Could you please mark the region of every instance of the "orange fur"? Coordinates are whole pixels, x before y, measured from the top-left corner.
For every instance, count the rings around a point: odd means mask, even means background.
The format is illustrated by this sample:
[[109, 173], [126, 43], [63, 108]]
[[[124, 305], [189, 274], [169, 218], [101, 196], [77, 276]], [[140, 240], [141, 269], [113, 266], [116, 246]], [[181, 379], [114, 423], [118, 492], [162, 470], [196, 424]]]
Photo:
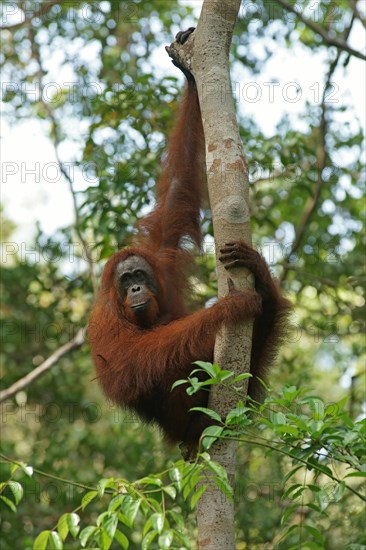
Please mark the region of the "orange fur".
[[[178, 379], [186, 378], [193, 369], [192, 363], [197, 360], [212, 361], [216, 334], [224, 323], [235, 323], [247, 318], [255, 317], [252, 363], [253, 376], [264, 377], [277, 350], [289, 305], [281, 296], [264, 261], [257, 252], [243, 243], [224, 249], [222, 259], [225, 264], [245, 265], [254, 272], [256, 280], [256, 291], [240, 292], [234, 289], [212, 307], [187, 315], [184, 297], [188, 289], [186, 266], [193, 261], [192, 246], [186, 247], [187, 239], [201, 246], [200, 211], [204, 189], [204, 141], [199, 104], [194, 81], [190, 78], [176, 126], [170, 141], [162, 175], [157, 184], [157, 203], [153, 212], [140, 221], [140, 231], [131, 248], [123, 249], [110, 258], [105, 267], [100, 291], [90, 319], [89, 330], [91, 347], [99, 381], [106, 395], [116, 403], [137, 411], [144, 420], [156, 422], [170, 441], [195, 444], [207, 422], [207, 417], [188, 409], [197, 406], [207, 406], [208, 392], [201, 392], [189, 397], [182, 385], [171, 391], [172, 384]], [[136, 323], [131, 312], [126, 313], [126, 304], [121, 304], [116, 288], [115, 273], [116, 265], [130, 256], [140, 256], [148, 262], [154, 273], [157, 291], [147, 316], [149, 326], [142, 328]], [[250, 395], [257, 395], [259, 386], [255, 379], [250, 384]]]

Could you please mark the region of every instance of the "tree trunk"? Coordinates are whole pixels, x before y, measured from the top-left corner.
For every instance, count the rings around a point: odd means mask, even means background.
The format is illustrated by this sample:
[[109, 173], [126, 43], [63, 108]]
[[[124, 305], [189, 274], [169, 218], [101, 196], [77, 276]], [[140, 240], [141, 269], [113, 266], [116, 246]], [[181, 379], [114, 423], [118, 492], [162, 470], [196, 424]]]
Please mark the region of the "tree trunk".
[[[224, 3], [211, 0], [205, 0], [197, 28], [192, 38], [179, 53], [183, 64], [190, 69], [195, 78], [199, 96], [206, 147], [207, 180], [213, 219], [216, 255], [225, 243], [240, 240], [251, 241], [250, 227], [248, 174], [236, 118], [229, 68], [229, 52], [234, 28], [240, 5], [240, 0], [229, 0]], [[234, 510], [233, 503], [211, 482], [198, 503], [199, 550], [235, 549]], [[215, 348], [215, 362], [225, 369], [231, 370], [238, 374], [249, 372], [251, 347], [252, 323], [245, 323], [232, 327], [225, 327], [217, 338]], [[234, 490], [234, 480], [237, 444], [231, 441], [222, 441], [215, 444], [210, 451], [211, 457], [226, 469], [231, 484]], [[226, 392], [221, 387], [214, 386], [210, 394], [209, 407], [215, 410], [224, 418], [228, 411], [236, 406], [238, 397]], [[253, 286], [252, 276], [244, 269], [235, 269], [229, 274], [238, 288], [243, 290]], [[219, 296], [225, 295], [228, 290], [227, 280], [228, 272], [217, 263]], [[241, 397], [245, 399], [246, 389]]]

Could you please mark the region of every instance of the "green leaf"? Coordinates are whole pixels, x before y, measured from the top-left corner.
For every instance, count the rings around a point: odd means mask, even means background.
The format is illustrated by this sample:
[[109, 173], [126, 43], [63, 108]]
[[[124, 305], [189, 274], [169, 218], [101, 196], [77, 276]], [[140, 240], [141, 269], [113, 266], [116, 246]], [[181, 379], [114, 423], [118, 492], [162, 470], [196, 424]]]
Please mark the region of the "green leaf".
[[103, 496], [106, 489], [107, 488], [115, 488], [116, 482], [113, 478], [104, 478], [100, 480], [99, 481], [97, 487], [99, 496]]
[[201, 455], [206, 464], [207, 468], [215, 474], [214, 480], [219, 489], [226, 495], [228, 499], [233, 500], [233, 490], [228, 479], [227, 472], [225, 468], [219, 463], [213, 460], [205, 453], [208, 458], [205, 457], [204, 454]]
[[82, 530], [79, 537], [82, 546], [85, 547], [88, 541], [91, 537], [93, 535], [97, 532], [99, 532], [99, 528], [95, 526], [88, 526]]
[[172, 517], [173, 520], [177, 526], [179, 530], [183, 530], [185, 526], [185, 519], [182, 514], [178, 512], [173, 510], [169, 510], [168, 512], [167, 510], [167, 514]]
[[307, 465], [308, 469], [315, 469], [316, 471], [320, 471], [330, 477], [332, 477], [332, 472], [329, 467], [328, 467], [323, 464], [319, 463], [319, 461], [314, 457], [310, 457], [307, 461]]
[[97, 485], [97, 488], [99, 496], [103, 496], [104, 494], [105, 489], [109, 480], [105, 478], [101, 479], [100, 479]]
[[148, 532], [152, 529], [152, 521], [151, 516], [150, 516], [145, 523], [143, 527], [142, 534], [144, 538]]
[[[144, 505], [144, 513], [149, 512], [151, 512], [151, 509], [155, 510], [156, 512], [160, 513], [162, 509], [161, 501], [159, 501], [155, 499], [150, 496], [148, 500], [148, 504], [146, 501], [142, 500], [141, 503], [143, 507]], [[160, 491], [159, 493], [159, 499], [160, 497]]]
[[181, 489], [182, 475], [181, 470], [177, 467], [175, 467], [170, 470], [169, 474], [172, 481], [175, 482], [179, 490]]
[[317, 501], [318, 499], [319, 506], [322, 512], [326, 510], [328, 507], [330, 503], [330, 499], [329, 492], [321, 490], [318, 494], [317, 497]]
[[54, 531], [47, 530], [40, 533], [35, 540], [33, 544], [33, 550], [63, 550], [63, 544], [61, 539], [58, 533]]
[[113, 539], [118, 523], [118, 515], [115, 513], [107, 512], [103, 519], [102, 524], [103, 529], [104, 529], [110, 538]]
[[15, 502], [18, 505], [23, 496], [23, 489], [22, 485], [18, 482], [10, 480], [8, 483], [8, 486], [12, 492], [14, 496]]
[[69, 532], [69, 528], [67, 523], [67, 519], [68, 513], [64, 513], [59, 519], [57, 525], [57, 529], [60, 536], [63, 541], [65, 540]]
[[[180, 545], [180, 547], [187, 548], [187, 549], [191, 548], [191, 542], [185, 534], [181, 531], [179, 531], [175, 529], [172, 530], [172, 531], [176, 540]], [[183, 526], [182, 530], [184, 528], [184, 524]]]
[[17, 510], [15, 504], [8, 498], [2, 495], [0, 495], [0, 499], [14, 512], [18, 511]]
[[66, 513], [59, 518], [57, 526], [57, 530], [63, 541], [65, 540], [69, 532], [75, 539], [79, 531], [78, 523], [80, 522], [80, 517], [75, 513]]
[[203, 413], [207, 415], [214, 420], [219, 422], [222, 423], [222, 421], [220, 415], [216, 412], [211, 409], [206, 408], [202, 407], [194, 407], [189, 410], [191, 411], [198, 411]]
[[297, 491], [292, 494], [291, 498], [292, 500], [296, 500], [299, 496], [301, 496], [304, 491], [306, 490], [306, 486], [301, 486]]
[[202, 370], [206, 372], [210, 377], [214, 378], [218, 375], [221, 370], [219, 366], [219, 365], [201, 361], [197, 361], [193, 363], [201, 368], [196, 370], [192, 372], [196, 372]]
[[217, 379], [209, 378], [204, 380], [200, 380], [197, 378], [193, 378], [195, 379], [189, 379], [195, 381], [195, 385], [200, 388], [205, 388], [206, 386], [217, 385]]
[[325, 541], [324, 537], [318, 529], [307, 524], [304, 524], [305, 529], [314, 537], [319, 544], [323, 546]]
[[234, 379], [230, 382], [233, 384], [237, 383], [238, 382], [242, 382], [240, 381], [246, 380], [252, 377], [253, 375], [250, 373], [243, 373], [239, 375], [233, 378]]
[[310, 508], [320, 514], [324, 514], [324, 513], [321, 509], [317, 504], [309, 502], [307, 505], [308, 508]]
[[320, 487], [316, 485], [310, 484], [307, 485], [307, 486], [313, 493], [317, 493], [321, 491]]
[[243, 423], [247, 424], [251, 422], [251, 420], [247, 415], [246, 413], [251, 410], [247, 407], [243, 406], [237, 407], [229, 411], [227, 415], [224, 423], [229, 425], [232, 424], [238, 424], [242, 425]]
[[219, 426], [209, 426], [209, 427], [205, 429], [201, 437], [202, 437], [202, 444], [205, 449], [208, 450], [212, 445], [221, 435], [224, 429], [223, 427]]
[[124, 500], [127, 496], [127, 494], [125, 493], [119, 493], [119, 494], [114, 497], [113, 497], [108, 506], [108, 510], [112, 512], [117, 510], [117, 509], [121, 507]]
[[201, 482], [202, 478], [201, 471], [203, 469], [194, 464], [193, 468], [187, 469], [187, 474], [185, 474], [182, 483], [182, 492], [184, 500], [188, 500], [187, 499], [189, 495], [197, 486]]
[[339, 502], [342, 498], [346, 489], [346, 485], [344, 481], [341, 481], [336, 487], [335, 491], [334, 492], [334, 498], [336, 502]]
[[[234, 373], [232, 371], [222, 370], [219, 374], [217, 378], [217, 379], [219, 382], [223, 382], [233, 377]], [[232, 384], [232, 381], [230, 381], [230, 384]]]
[[84, 495], [82, 499], [81, 504], [82, 510], [84, 510], [98, 495], [98, 491], [90, 491]]
[[20, 463], [20, 466], [25, 474], [29, 477], [32, 477], [33, 473], [33, 469], [32, 467], [27, 465], [23, 463]]
[[[290, 534], [294, 531], [299, 529], [299, 526], [297, 525], [292, 525], [288, 527], [284, 530], [284, 538], [288, 538]], [[294, 547], [290, 547], [290, 550], [295, 550], [295, 549]]]
[[174, 500], [176, 499], [177, 492], [176, 488], [171, 485], [163, 487], [163, 491], [167, 494]]
[[303, 401], [308, 404], [313, 414], [313, 416], [314, 420], [318, 421], [322, 421], [324, 418], [325, 412], [324, 403], [320, 398], [316, 397], [307, 397], [309, 398], [304, 398]]
[[113, 539], [108, 533], [104, 527], [101, 527], [99, 533], [98, 538], [98, 542], [101, 549], [105, 550], [109, 550], [110, 547], [113, 541]]
[[188, 384], [190, 382], [186, 379], [181, 379], [176, 381], [175, 381], [172, 386], [171, 391], [177, 387], [184, 384]]
[[308, 428], [307, 419], [302, 418], [291, 413], [287, 413], [287, 418], [290, 423], [294, 424], [302, 431], [306, 433], [308, 432]]
[[303, 487], [303, 485], [298, 483], [295, 484], [290, 486], [282, 495], [282, 499], [286, 499], [290, 494], [297, 490], [301, 487]]
[[270, 413], [270, 419], [272, 422], [274, 426], [281, 425], [285, 425], [286, 423], [286, 416], [281, 412], [277, 412], [269, 411]]
[[19, 468], [20, 466], [17, 464], [12, 463], [10, 467], [10, 472], [12, 477], [13, 476]]
[[207, 488], [207, 484], [202, 484], [193, 494], [190, 500], [190, 506], [192, 510], [196, 507], [197, 503]]
[[122, 507], [122, 511], [128, 523], [128, 525], [131, 529], [133, 527], [135, 519], [141, 504], [141, 500], [140, 499], [135, 497], [129, 496], [129, 498], [126, 498], [123, 503]]
[[190, 378], [189, 381], [191, 385], [191, 387], [188, 387], [186, 391], [188, 395], [192, 395], [195, 393], [196, 393], [201, 390], [201, 384], [198, 378]]
[[297, 504], [293, 504], [286, 508], [286, 509], [282, 516], [281, 521], [281, 525], [284, 525], [290, 516], [296, 511], [298, 506]]
[[304, 467], [301, 465], [297, 465], [288, 472], [285, 476], [283, 480], [284, 484], [289, 479], [299, 470]]
[[[326, 548], [322, 545], [317, 544], [316, 542], [307, 540], [306, 544], [303, 546], [308, 550], [326, 550]], [[296, 549], [297, 550], [297, 546]]]
[[285, 387], [282, 392], [284, 397], [287, 401], [291, 403], [299, 394], [299, 392], [295, 386], [291, 386], [289, 387]]
[[159, 548], [163, 549], [164, 550], [171, 547], [171, 544], [173, 540], [174, 536], [172, 531], [170, 530], [166, 530], [160, 535], [158, 540]]
[[151, 524], [153, 527], [159, 534], [162, 533], [164, 526], [164, 514], [162, 513], [154, 513], [153, 515], [152, 513], [150, 520], [151, 520]]
[[275, 426], [274, 429], [277, 434], [281, 434], [283, 433], [292, 435], [296, 437], [299, 435], [299, 431], [297, 427], [284, 424], [279, 424]]
[[51, 531], [48, 538], [49, 546], [48, 548], [52, 550], [62, 550], [63, 548], [63, 544], [61, 539], [59, 535], [56, 531]]
[[136, 483], [140, 484], [151, 485], [157, 486], [160, 487], [163, 485], [163, 482], [159, 477], [155, 476], [146, 476], [146, 477], [139, 479]]
[[349, 399], [349, 396], [347, 395], [335, 403], [328, 404], [325, 408], [325, 414], [328, 416], [332, 416], [339, 417], [339, 416], [342, 412], [343, 411], [345, 406]]
[[127, 538], [124, 533], [123, 533], [117, 529], [115, 533], [115, 539], [123, 549], [127, 550], [129, 546], [129, 542]]
[[49, 550], [48, 539], [49, 541], [49, 536], [51, 532], [50, 530], [45, 530], [47, 531], [43, 531], [38, 535], [33, 544], [33, 550]]
[[156, 531], [152, 530], [153, 531], [149, 531], [144, 537], [142, 541], [142, 545], [141, 546], [142, 550], [147, 550], [149, 547], [151, 543], [156, 537], [158, 534]]

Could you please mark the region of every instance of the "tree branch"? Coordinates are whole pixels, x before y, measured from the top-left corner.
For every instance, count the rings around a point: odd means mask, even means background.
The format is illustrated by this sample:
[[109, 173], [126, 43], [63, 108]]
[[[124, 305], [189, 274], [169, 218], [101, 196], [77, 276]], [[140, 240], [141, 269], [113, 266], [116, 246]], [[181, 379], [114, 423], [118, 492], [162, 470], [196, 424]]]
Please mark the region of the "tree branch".
[[357, 0], [350, 0], [351, 7], [355, 16], [361, 23], [364, 27], [365, 29], [366, 27], [366, 20], [362, 15], [357, 6]]
[[0, 403], [8, 399], [28, 386], [48, 370], [62, 357], [71, 351], [81, 347], [85, 340], [84, 333], [86, 329], [82, 328], [77, 333], [73, 339], [59, 348], [47, 359], [40, 365], [34, 369], [24, 377], [20, 379], [8, 388], [0, 392]]
[[[286, 278], [288, 273], [291, 268], [290, 258], [299, 248], [306, 232], [308, 224], [318, 204], [324, 182], [321, 174], [326, 166], [328, 156], [326, 141], [326, 136], [328, 127], [326, 117], [327, 110], [326, 99], [327, 92], [331, 84], [331, 80], [336, 69], [342, 53], [339, 49], [337, 55], [330, 65], [326, 81], [323, 92], [321, 106], [321, 115], [319, 127], [319, 138], [317, 150], [317, 179], [313, 195], [308, 200], [305, 206], [303, 215], [295, 232], [295, 238], [290, 251], [284, 259], [284, 267], [279, 280], [281, 284]], [[344, 34], [345, 39], [347, 40], [356, 17], [353, 16], [349, 26], [346, 30]]]
[[366, 60], [366, 55], [359, 51], [354, 49], [348, 44], [346, 40], [335, 37], [330, 36], [326, 30], [320, 25], [308, 19], [299, 12], [294, 6], [290, 4], [285, 0], [275, 0], [278, 4], [282, 6], [285, 10], [292, 13], [296, 15], [299, 20], [303, 22], [306, 26], [322, 37], [325, 43], [330, 46], [334, 46], [340, 51], [345, 51], [354, 56], [362, 60]]
[[[64, 177], [68, 184], [72, 199], [75, 219], [75, 230], [85, 254], [88, 266], [90, 278], [93, 288], [94, 294], [96, 294], [98, 287], [97, 276], [95, 270], [95, 264], [92, 256], [90, 253], [87, 241], [84, 237], [80, 228], [81, 221], [79, 213], [73, 181], [66, 169], [59, 155], [58, 149], [61, 142], [59, 130], [59, 125], [54, 113], [46, 101], [44, 100], [42, 95], [40, 100], [52, 124], [51, 136], [55, 152], [56, 160]], [[29, 27], [28, 32], [32, 47], [32, 53], [39, 66], [38, 77], [40, 89], [42, 85], [42, 78], [47, 74], [43, 67], [41, 56], [38, 45], [34, 38], [33, 29]]]

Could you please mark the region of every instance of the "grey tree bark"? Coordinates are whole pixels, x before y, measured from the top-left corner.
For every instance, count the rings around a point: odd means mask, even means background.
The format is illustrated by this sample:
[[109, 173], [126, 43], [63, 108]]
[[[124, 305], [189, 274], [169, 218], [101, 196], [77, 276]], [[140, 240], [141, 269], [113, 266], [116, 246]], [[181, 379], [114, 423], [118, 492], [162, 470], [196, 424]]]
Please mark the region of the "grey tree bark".
[[[233, 33], [240, 5], [240, 0], [228, 0], [224, 2], [205, 0], [196, 30], [183, 47], [171, 45], [179, 59], [194, 75], [198, 90], [206, 147], [207, 182], [213, 219], [216, 255], [225, 243], [237, 240], [251, 241], [250, 225], [248, 173], [236, 117], [229, 68], [229, 52]], [[233, 501], [228, 499], [213, 483], [209, 483], [198, 504], [198, 534], [200, 550], [229, 550], [235, 548], [234, 514]], [[215, 362], [225, 369], [232, 370], [237, 374], [249, 372], [251, 347], [252, 323], [248, 322], [232, 327], [225, 327], [216, 339], [215, 352]], [[211, 457], [226, 469], [233, 491], [237, 444], [232, 441], [217, 441], [210, 450]], [[237, 397], [215, 386], [210, 394], [209, 407], [215, 410], [223, 417], [237, 404]], [[244, 269], [236, 269], [229, 273], [237, 288], [244, 290], [253, 286], [252, 276]], [[226, 295], [228, 288], [227, 281], [228, 273], [222, 265], [217, 264], [219, 296]], [[245, 399], [246, 389], [241, 397]]]

